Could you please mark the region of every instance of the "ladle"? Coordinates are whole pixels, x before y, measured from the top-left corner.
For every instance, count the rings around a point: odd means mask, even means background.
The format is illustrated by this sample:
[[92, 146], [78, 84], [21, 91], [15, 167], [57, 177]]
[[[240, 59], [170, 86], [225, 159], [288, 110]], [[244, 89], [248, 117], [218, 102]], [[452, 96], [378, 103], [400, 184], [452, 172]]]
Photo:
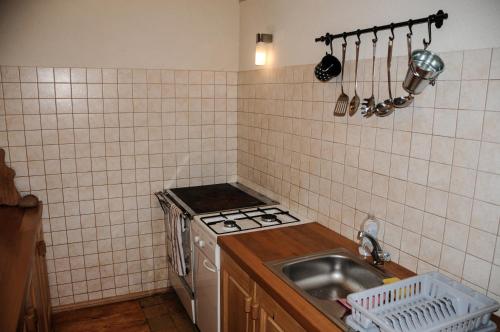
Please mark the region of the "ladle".
[[376, 55], [376, 44], [378, 40], [375, 29], [374, 32], [375, 38], [371, 40], [373, 44], [372, 67], [372, 72], [371, 91], [371, 95], [369, 98], [365, 98], [363, 104], [362, 111], [361, 109], [361, 114], [366, 118], [367, 118], [371, 117], [374, 113], [376, 106], [374, 94], [374, 75]]

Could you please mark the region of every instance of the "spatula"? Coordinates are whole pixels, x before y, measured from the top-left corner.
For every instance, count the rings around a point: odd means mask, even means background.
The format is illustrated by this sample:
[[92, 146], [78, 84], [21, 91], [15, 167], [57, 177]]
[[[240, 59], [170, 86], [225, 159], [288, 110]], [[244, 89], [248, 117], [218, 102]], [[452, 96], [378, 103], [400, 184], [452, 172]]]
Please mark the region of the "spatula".
[[347, 109], [349, 105], [349, 98], [347, 94], [346, 95], [343, 88], [344, 66], [346, 50], [347, 43], [344, 42], [342, 45], [342, 64], [341, 85], [341, 93], [337, 100], [336, 105], [334, 112], [335, 117], [336, 116], [345, 116]]

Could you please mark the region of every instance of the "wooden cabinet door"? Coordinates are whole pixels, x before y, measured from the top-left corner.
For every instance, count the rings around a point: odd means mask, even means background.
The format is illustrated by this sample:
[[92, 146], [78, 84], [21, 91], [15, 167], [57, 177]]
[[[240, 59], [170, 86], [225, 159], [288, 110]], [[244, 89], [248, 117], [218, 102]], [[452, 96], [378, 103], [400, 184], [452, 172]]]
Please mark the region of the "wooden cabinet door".
[[284, 330], [275, 322], [273, 318], [269, 313], [265, 311], [265, 308], [261, 307], [260, 306], [259, 315], [259, 320], [257, 332], [284, 332]]
[[255, 300], [259, 307], [258, 328], [258, 332], [306, 332], [280, 305], [275, 302], [273, 298], [269, 295], [258, 285], [256, 285], [256, 293]]
[[252, 309], [253, 297], [255, 290], [255, 284], [245, 272], [229, 257], [223, 253], [222, 255], [221, 276], [221, 284], [222, 288], [221, 295], [221, 320], [222, 332], [254, 332], [256, 323], [252, 318]]

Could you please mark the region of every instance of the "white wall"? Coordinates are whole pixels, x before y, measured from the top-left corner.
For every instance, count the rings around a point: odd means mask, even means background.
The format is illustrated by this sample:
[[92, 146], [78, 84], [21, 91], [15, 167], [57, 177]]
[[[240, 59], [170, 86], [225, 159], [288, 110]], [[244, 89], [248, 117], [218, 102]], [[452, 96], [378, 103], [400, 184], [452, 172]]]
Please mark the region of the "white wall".
[[239, 5], [237, 0], [108, 0], [43, 0], [0, 0], [0, 64], [5, 65], [25, 65], [54, 66], [117, 67], [189, 69], [238, 70]]
[[[246, 0], [240, 4], [240, 70], [254, 69], [255, 34], [259, 32], [274, 33], [274, 66], [280, 66], [317, 63], [326, 50], [324, 44], [314, 42], [314, 38], [329, 32], [337, 33], [416, 18], [425, 17], [442, 9], [449, 14], [449, 18], [440, 30], [433, 29], [433, 41], [430, 47], [434, 52], [496, 47], [500, 46], [500, 1], [496, 0], [473, 1], [469, 0], [422, 0], [418, 1], [406, 0], [379, 0], [375, 1], [359, 0]], [[404, 35], [407, 29], [397, 29], [397, 38], [395, 42], [395, 55], [406, 55]], [[428, 32], [425, 24], [414, 28], [415, 36], [414, 45], [420, 47], [422, 39]], [[366, 44], [372, 36], [364, 36], [362, 47], [362, 57], [367, 57], [372, 48]], [[379, 45], [379, 53], [382, 57], [386, 53], [387, 43], [385, 39], [383, 45]], [[347, 57], [353, 58], [353, 39]], [[340, 55], [340, 44], [338, 41], [335, 46], [337, 54]], [[380, 36], [387, 37], [387, 32], [382, 32]]]

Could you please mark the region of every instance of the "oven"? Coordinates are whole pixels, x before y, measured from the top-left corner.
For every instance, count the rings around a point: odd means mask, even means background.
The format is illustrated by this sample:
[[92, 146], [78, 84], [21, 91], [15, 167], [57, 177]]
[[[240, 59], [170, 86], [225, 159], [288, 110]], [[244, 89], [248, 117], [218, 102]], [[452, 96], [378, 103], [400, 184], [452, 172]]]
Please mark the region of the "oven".
[[[220, 332], [220, 302], [219, 298], [220, 280], [219, 274], [220, 268], [220, 258], [219, 249], [216, 243], [217, 235], [203, 224], [196, 225], [200, 222], [198, 217], [212, 213], [220, 213], [237, 209], [262, 207], [276, 204], [276, 202], [238, 183], [224, 183], [191, 187], [183, 187], [168, 189], [155, 193], [165, 213], [165, 220], [167, 239], [167, 248], [171, 248], [168, 236], [171, 223], [168, 218], [170, 207], [174, 205], [183, 211], [182, 222], [182, 239], [184, 255], [184, 262], [187, 269], [186, 277], [179, 277], [169, 265], [169, 276], [170, 284], [176, 292], [187, 311], [201, 332]], [[169, 253], [169, 262], [173, 256]]]

